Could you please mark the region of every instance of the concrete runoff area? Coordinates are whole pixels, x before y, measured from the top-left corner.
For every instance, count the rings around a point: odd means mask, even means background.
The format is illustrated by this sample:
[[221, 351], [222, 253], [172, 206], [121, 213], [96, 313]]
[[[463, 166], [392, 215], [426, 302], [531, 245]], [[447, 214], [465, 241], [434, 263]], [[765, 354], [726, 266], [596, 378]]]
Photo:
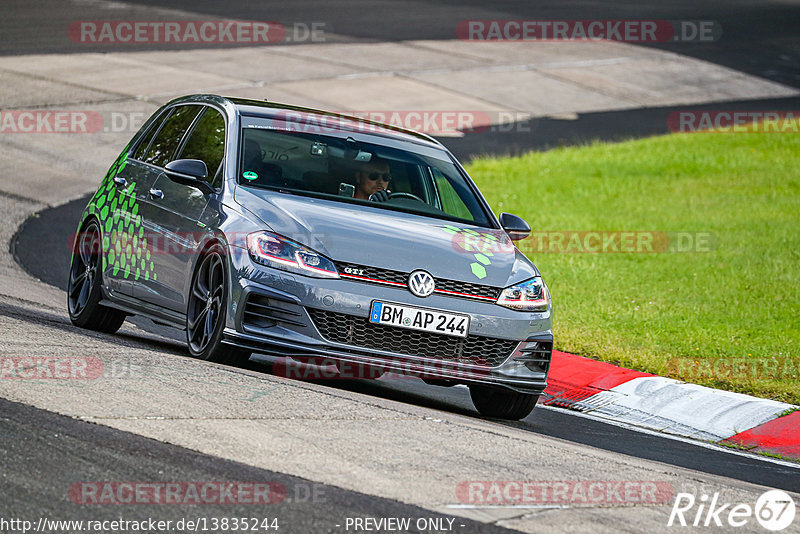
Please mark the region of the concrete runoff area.
[[781, 98], [800, 94], [797, 89], [678, 54], [613, 42], [579, 43], [470, 42], [455, 40], [369, 44], [349, 43], [216, 50], [166, 51], [0, 57], [0, 73], [13, 82], [0, 95], [4, 110], [32, 107], [90, 109], [92, 104], [113, 103], [121, 113], [136, 100], [160, 104], [183, 94], [205, 92], [262, 99], [339, 111], [364, 113], [390, 120], [389, 111], [405, 112], [394, 118], [402, 126], [415, 126], [435, 134], [444, 129], [437, 118], [430, 123], [408, 116], [408, 112], [460, 112], [472, 114], [471, 127], [479, 128], [533, 117], [762, 98]]
[[[12, 365], [38, 358], [63, 365], [64, 377], [35, 376], [18, 380], [0, 380], [0, 397], [244, 464], [407, 503], [450, 516], [466, 517], [526, 532], [582, 532], [590, 522], [596, 532], [649, 531], [668, 524], [672, 502], [634, 499], [574, 504], [506, 501], [502, 506], [458, 494], [459, 486], [472, 481], [648, 481], [671, 488], [673, 497], [682, 492], [720, 496], [721, 502], [754, 504], [765, 487], [570, 443], [472, 417], [189, 359], [177, 343], [157, 339], [127, 322], [116, 337], [90, 333], [70, 326], [63, 292], [39, 282], [20, 269], [8, 251], [13, 232], [30, 214], [91, 192], [134, 131], [124, 128], [90, 134], [3, 133], [0, 137], [0, 212], [7, 214], [0, 233], [4, 247], [0, 253], [0, 326], [4, 333], [0, 356]], [[392, 84], [402, 79], [401, 89], [431, 87], [431, 109], [492, 110], [540, 114], [585, 112], [562, 100], [554, 108], [526, 109], [533, 86], [494, 102], [490, 82], [450, 85], [447, 76], [467, 72], [485, 79], [492, 68], [550, 79], [549, 90], [569, 83], [577, 106], [594, 101], [598, 111], [642, 106], [643, 92], [653, 96], [650, 106], [658, 103], [656, 90], [618, 86], [601, 91], [575, 80], [574, 72], [553, 77], [552, 71], [579, 67], [590, 49], [594, 60], [627, 63], [633, 72], [653, 61], [667, 62], [672, 83], [677, 70], [688, 69], [682, 91], [687, 104], [731, 99], [732, 89], [693, 88], [704, 69], [719, 69], [719, 79], [746, 85], [752, 99], [796, 95], [796, 90], [700, 62], [625, 45], [555, 44], [547, 57], [520, 59], [525, 50], [509, 48], [498, 59], [475, 43], [453, 43], [459, 54], [440, 51], [446, 43], [415, 42], [382, 49], [409, 59], [403, 70], [379, 71], [348, 62], [345, 48], [325, 50], [340, 60], [318, 60], [342, 70], [309, 80], [251, 77], [248, 63], [241, 63], [241, 79], [215, 74], [215, 63], [236, 64], [238, 49], [227, 51], [227, 59], [203, 49], [169, 57], [168, 51], [102, 55], [0, 57], [0, 75], [14, 77], [14, 88], [4, 87], [2, 109], [85, 110], [104, 114], [128, 112], [146, 116], [160, 104], [178, 94], [209, 91], [232, 95], [271, 92], [297, 97], [293, 102], [345, 110], [359, 104], [359, 86], [386, 93], [386, 107], [412, 105]], [[288, 50], [269, 48], [263, 54], [308, 64], [321, 49], [296, 46]], [[152, 67], [165, 77], [135, 78], [134, 72]], [[203, 72], [178, 62], [200, 63], [209, 59]], [[543, 91], [540, 100], [544, 104], [554, 95]], [[753, 521], [742, 531], [755, 531], [759, 526]], [[252, 62], [253, 49], [243, 53]], [[414, 60], [414, 50], [426, 50]]]

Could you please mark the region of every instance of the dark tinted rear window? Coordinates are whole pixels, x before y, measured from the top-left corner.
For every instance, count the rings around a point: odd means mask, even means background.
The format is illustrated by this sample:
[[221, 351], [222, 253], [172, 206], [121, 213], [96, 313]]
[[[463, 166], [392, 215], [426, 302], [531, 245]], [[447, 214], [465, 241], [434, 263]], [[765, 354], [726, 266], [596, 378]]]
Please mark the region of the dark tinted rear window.
[[202, 107], [198, 105], [178, 106], [173, 113], [167, 119], [151, 144], [143, 161], [154, 165], [165, 166], [168, 162], [172, 160], [178, 146], [184, 134]]
[[133, 158], [141, 160], [143, 159], [150, 144], [154, 136], [158, 130], [165, 117], [169, 114], [167, 113], [152, 122], [147, 131], [140, 141], [133, 155]]
[[225, 122], [223, 117], [216, 109], [208, 108], [194, 127], [180, 155], [180, 159], [198, 159], [205, 162], [208, 172], [208, 181], [211, 182], [220, 166], [224, 155], [225, 133]]

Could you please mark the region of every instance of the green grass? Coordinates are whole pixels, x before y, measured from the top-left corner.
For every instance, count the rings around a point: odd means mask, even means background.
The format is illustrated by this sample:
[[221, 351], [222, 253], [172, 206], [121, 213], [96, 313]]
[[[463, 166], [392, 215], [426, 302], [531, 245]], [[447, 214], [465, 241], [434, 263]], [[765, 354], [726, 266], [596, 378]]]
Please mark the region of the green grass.
[[715, 387], [800, 404], [800, 134], [673, 134], [615, 144], [598, 143], [509, 158], [477, 158], [468, 169], [494, 208], [523, 216], [536, 231], [637, 231], [711, 233], [714, 246], [710, 252], [616, 253], [553, 253], [536, 251], [536, 242], [519, 242], [540, 269], [551, 290], [555, 308], [555, 340], [558, 349], [649, 372]]
[[765, 457], [778, 459], [786, 461], [800, 463], [800, 459], [792, 457], [783, 456], [782, 454], [763, 451], [754, 451], [755, 446], [747, 447], [731, 442], [723, 441], [716, 442], [714, 441], [707, 441], [708, 444], [718, 445], [736, 450], [755, 453]]

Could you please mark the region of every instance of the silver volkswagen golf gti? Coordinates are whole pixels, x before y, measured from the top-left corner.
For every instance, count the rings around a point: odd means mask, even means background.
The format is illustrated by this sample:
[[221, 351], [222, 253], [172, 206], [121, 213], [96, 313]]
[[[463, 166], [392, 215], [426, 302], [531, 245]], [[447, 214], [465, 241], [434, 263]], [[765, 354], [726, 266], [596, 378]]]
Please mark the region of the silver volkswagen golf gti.
[[194, 94], [171, 102], [156, 112], [122, 151], [81, 216], [69, 274], [68, 309], [74, 325], [106, 332], [116, 332], [127, 315], [138, 315], [185, 330], [190, 354], [201, 359], [232, 364], [247, 360], [252, 352], [314, 363], [364, 366], [373, 377], [385, 372], [413, 375], [440, 386], [467, 385], [477, 411], [486, 416], [519, 420], [530, 413], [546, 385], [552, 349], [550, 294], [536, 267], [513, 244], [531, 232], [525, 220], [503, 212], [498, 219], [458, 161], [436, 140], [415, 132], [347, 116], [265, 102]]

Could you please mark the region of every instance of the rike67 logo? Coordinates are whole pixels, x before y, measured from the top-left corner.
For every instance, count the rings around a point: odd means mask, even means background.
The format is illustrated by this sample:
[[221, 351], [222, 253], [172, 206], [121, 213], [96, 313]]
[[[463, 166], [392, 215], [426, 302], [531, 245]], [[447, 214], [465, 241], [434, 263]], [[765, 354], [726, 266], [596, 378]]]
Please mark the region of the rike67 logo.
[[758, 498], [754, 506], [748, 503], [735, 504], [721, 500], [719, 492], [712, 495], [702, 494], [699, 498], [690, 493], [678, 493], [675, 500], [667, 525], [702, 527], [735, 527], [754, 526], [754, 520], [764, 529], [775, 532], [784, 530], [793, 523], [796, 512], [795, 502], [788, 493], [778, 489], [767, 491]]

